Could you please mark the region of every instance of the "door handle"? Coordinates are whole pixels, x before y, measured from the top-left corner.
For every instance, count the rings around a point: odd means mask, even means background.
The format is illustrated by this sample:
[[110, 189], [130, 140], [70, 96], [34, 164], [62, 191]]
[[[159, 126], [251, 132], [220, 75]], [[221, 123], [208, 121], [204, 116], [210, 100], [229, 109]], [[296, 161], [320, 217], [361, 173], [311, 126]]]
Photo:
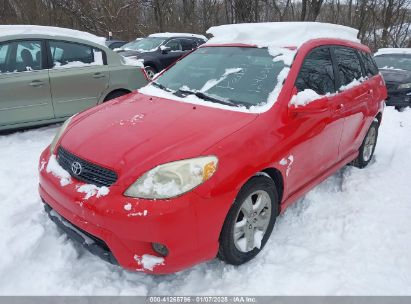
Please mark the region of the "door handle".
[[106, 77], [105, 74], [101, 73], [96, 73], [91, 77], [98, 79], [98, 78], [102, 78]]
[[344, 104], [340, 104], [336, 106], [336, 112], [340, 112], [344, 110]]
[[30, 86], [35, 87], [39, 87], [44, 85], [44, 82], [39, 80], [35, 80], [30, 83], [29, 84]]

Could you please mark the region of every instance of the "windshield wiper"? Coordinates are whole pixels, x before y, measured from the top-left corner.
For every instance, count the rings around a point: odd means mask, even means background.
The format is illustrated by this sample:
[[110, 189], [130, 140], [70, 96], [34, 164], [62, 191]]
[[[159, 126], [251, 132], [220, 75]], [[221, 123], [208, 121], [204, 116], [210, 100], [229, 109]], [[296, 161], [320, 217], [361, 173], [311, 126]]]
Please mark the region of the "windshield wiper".
[[180, 88], [177, 92], [195, 95], [197, 97], [204, 100], [209, 101], [216, 103], [219, 103], [225, 105], [232, 106], [236, 106], [236, 104], [227, 100], [220, 99], [209, 95], [204, 93], [200, 91], [185, 89]]
[[151, 84], [163, 90], [168, 92], [172, 92], [172, 91], [163, 85], [154, 81], [152, 82], [151, 83]]

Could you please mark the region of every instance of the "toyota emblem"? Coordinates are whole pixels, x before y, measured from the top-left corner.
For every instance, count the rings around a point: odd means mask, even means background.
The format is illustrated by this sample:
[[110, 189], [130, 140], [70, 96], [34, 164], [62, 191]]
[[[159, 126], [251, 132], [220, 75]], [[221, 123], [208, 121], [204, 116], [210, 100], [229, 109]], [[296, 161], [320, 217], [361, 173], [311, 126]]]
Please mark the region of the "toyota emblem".
[[73, 162], [71, 165], [71, 170], [73, 173], [73, 174], [77, 176], [81, 174], [82, 170], [82, 167], [80, 163], [78, 162]]

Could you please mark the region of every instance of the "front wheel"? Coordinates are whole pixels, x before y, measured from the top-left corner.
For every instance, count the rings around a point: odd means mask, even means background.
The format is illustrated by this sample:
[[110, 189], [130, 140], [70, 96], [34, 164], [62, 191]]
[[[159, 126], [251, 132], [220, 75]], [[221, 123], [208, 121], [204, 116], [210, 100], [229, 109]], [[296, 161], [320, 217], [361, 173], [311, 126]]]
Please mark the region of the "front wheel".
[[367, 166], [371, 160], [374, 154], [378, 136], [378, 128], [379, 126], [377, 122], [373, 122], [370, 127], [367, 133], [359, 150], [359, 154], [357, 158], [352, 162], [352, 165], [359, 168], [363, 168]]
[[266, 243], [273, 229], [279, 210], [279, 202], [275, 184], [273, 180], [266, 176], [254, 176], [241, 189], [225, 220], [220, 236], [220, 242], [218, 258], [230, 264], [239, 265], [244, 263], [252, 259], [259, 253]]

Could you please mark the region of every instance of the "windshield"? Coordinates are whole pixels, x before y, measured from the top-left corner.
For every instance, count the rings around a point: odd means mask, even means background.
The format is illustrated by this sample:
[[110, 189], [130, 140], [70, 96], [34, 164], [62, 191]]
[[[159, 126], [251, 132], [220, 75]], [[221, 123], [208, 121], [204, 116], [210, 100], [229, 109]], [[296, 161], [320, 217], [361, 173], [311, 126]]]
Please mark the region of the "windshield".
[[153, 37], [148, 37], [142, 39], [133, 41], [126, 44], [121, 47], [121, 48], [125, 50], [129, 49], [137, 51], [154, 51], [159, 46], [166, 40], [165, 38]]
[[398, 69], [411, 71], [411, 55], [405, 54], [388, 54], [384, 55], [380, 55], [375, 57], [374, 58], [377, 64], [380, 69]]
[[283, 61], [275, 61], [266, 48], [242, 47], [204, 47], [198, 49], [183, 59], [163, 74], [155, 81], [158, 86], [172, 91], [176, 94], [181, 93], [197, 93], [197, 96], [208, 101], [224, 103], [236, 106], [246, 106], [248, 109], [250, 106], [263, 104], [267, 103], [268, 96], [274, 89], [277, 83], [277, 77], [284, 67]]

